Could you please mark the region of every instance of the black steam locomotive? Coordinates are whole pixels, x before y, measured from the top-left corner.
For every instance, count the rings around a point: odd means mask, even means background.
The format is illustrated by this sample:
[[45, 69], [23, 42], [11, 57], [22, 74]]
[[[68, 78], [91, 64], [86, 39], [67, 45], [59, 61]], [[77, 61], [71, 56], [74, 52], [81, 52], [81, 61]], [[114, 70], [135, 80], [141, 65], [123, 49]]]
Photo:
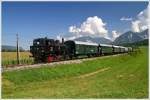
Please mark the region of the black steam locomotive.
[[131, 47], [127, 47], [111, 45], [103, 44], [91, 43], [87, 42], [75, 41], [69, 40], [64, 42], [64, 40], [63, 38], [61, 43], [59, 40], [50, 39], [46, 38], [38, 38], [33, 40], [33, 44], [34, 45], [30, 46], [30, 53], [31, 51], [33, 58], [34, 56], [34, 60], [36, 63], [45, 62], [49, 62], [63, 60], [71, 59], [85, 56], [90, 57], [105, 55], [113, 54], [124, 53], [131, 52], [132, 50], [132, 48]]

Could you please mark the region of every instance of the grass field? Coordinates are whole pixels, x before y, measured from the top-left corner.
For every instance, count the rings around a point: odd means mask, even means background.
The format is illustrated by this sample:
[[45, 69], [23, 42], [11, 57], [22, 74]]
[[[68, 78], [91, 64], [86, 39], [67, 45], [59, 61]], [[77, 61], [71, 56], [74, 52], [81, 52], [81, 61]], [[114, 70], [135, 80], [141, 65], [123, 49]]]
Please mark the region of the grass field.
[[[32, 69], [28, 69], [17, 71], [7, 72], [3, 72], [2, 75], [2, 98], [148, 98], [148, 48], [146, 47], [141, 47], [141, 52], [129, 54], [127, 56], [127, 54], [119, 56], [115, 56], [106, 58], [99, 58], [95, 60], [87, 61], [82, 62], [84, 63], [76, 64], [56, 65], [56, 67], [50, 68], [48, 67]], [[57, 67], [57, 66], [61, 66], [62, 67]]]
[[[13, 65], [17, 64], [17, 59], [16, 61], [17, 56], [16, 52], [2, 52], [2, 66]], [[33, 63], [33, 58], [28, 57], [32, 54], [29, 52], [20, 52], [20, 63], [23, 64], [29, 64]]]

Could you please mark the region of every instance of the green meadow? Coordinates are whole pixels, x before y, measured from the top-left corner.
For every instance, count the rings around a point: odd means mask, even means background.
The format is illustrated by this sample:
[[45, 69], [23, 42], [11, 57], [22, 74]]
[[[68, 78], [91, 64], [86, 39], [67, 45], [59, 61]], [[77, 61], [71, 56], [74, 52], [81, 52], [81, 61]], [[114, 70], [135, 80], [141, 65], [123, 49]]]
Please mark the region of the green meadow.
[[32, 69], [26, 69], [18, 71], [3, 72], [2, 75], [2, 98], [148, 98], [148, 47], [141, 47], [140, 50], [132, 53], [116, 56], [104, 57], [100, 57], [96, 59], [88, 61], [83, 61], [82, 63], [78, 64], [72, 64], [56, 65], [56, 67], [44, 67]]

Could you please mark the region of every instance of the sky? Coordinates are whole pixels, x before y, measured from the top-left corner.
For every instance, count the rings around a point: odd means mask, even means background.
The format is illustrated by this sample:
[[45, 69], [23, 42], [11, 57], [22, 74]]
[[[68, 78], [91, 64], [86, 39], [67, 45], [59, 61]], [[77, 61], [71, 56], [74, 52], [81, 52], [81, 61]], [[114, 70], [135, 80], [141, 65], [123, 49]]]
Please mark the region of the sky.
[[72, 39], [83, 36], [104, 37], [113, 40], [121, 34], [125, 33], [124, 32], [132, 30], [132, 31], [139, 32], [147, 28], [147, 16], [145, 13], [147, 10], [148, 2], [2, 2], [2, 45], [10, 45], [15, 46], [16, 44], [16, 35], [18, 32], [19, 36], [20, 46], [24, 48], [25, 49], [29, 49], [30, 45], [32, 45], [32, 43], [33, 39], [41, 37], [46, 37], [54, 39], [59, 39], [63, 37], [67, 39]]

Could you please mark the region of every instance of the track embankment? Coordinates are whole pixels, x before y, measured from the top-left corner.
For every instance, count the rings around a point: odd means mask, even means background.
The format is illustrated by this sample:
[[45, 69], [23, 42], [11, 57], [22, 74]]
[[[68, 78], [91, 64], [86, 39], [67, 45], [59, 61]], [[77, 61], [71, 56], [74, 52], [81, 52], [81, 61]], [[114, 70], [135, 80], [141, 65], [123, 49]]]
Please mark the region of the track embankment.
[[97, 59], [98, 58], [105, 58], [115, 56], [124, 55], [122, 54], [117, 54], [115, 55], [104, 56], [98, 57], [88, 58], [78, 59], [63, 61], [55, 62], [47, 63], [43, 63], [30, 65], [26, 65], [16, 66], [10, 67], [4, 68], [6, 67], [2, 68], [4, 67], [1, 68], [2, 72], [8, 71], [21, 70], [34, 68], [47, 67], [56, 67], [56, 65], [67, 64], [78, 64], [84, 61], [93, 60]]

